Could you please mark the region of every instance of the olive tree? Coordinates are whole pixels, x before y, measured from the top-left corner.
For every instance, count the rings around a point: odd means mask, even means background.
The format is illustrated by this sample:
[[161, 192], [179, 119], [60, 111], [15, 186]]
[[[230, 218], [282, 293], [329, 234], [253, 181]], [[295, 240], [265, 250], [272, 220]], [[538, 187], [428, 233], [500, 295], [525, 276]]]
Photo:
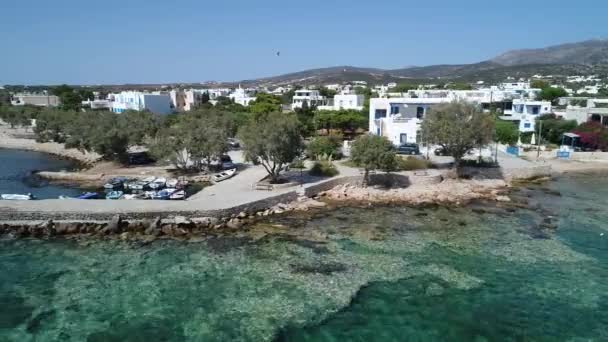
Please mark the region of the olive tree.
[[260, 117], [258, 120], [252, 120], [239, 129], [238, 136], [242, 143], [245, 159], [256, 164], [261, 164], [269, 174], [272, 182], [277, 182], [282, 170], [297, 157], [302, 153], [303, 147], [299, 123], [294, 114], [285, 114], [274, 112]]
[[430, 109], [425, 118], [422, 124], [422, 134], [427, 138], [429, 142], [443, 147], [447, 154], [454, 158], [454, 168], [458, 168], [462, 159], [470, 149], [488, 144], [492, 139], [495, 131], [494, 124], [494, 120], [491, 114], [484, 113], [475, 105], [470, 103], [459, 101], [439, 105]]
[[364, 168], [364, 185], [369, 184], [369, 172], [375, 170], [379, 169], [387, 172], [392, 171], [396, 168], [396, 154], [394, 146], [387, 138], [373, 135], [363, 135], [356, 139], [351, 146], [350, 157], [353, 163], [358, 166]]

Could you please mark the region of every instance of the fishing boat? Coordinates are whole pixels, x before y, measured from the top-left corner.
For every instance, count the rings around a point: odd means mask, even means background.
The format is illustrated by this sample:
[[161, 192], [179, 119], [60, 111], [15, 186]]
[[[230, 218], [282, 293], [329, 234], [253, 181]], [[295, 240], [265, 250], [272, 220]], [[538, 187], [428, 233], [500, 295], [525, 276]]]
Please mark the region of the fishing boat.
[[142, 190], [146, 187], [157, 178], [153, 177], [148, 177], [146, 178], [145, 178], [129, 184], [129, 189], [134, 190]]
[[220, 173], [216, 174], [212, 176], [212, 181], [217, 183], [223, 181], [232, 177], [236, 174], [236, 168], [234, 168], [232, 169], [226, 170]]
[[115, 200], [119, 199], [124, 195], [123, 191], [111, 191], [106, 195], [106, 199]]
[[172, 200], [185, 200], [186, 198], [186, 192], [183, 190], [177, 190], [170, 195], [169, 199]]
[[97, 199], [99, 196], [99, 194], [95, 192], [86, 192], [76, 197], [76, 199]]
[[130, 200], [145, 199], [144, 194], [124, 194], [122, 198], [120, 199]]
[[177, 189], [165, 189], [155, 193], [155, 194], [152, 198], [152, 199], [159, 200], [165, 200], [170, 199], [170, 196], [177, 191], [175, 190]]
[[22, 194], [4, 194], [0, 195], [0, 198], [4, 200], [33, 200], [36, 198], [30, 193], [24, 195]]
[[155, 191], [146, 191], [141, 194], [140, 195], [142, 199], [153, 199], [157, 194], [157, 192]]
[[178, 188], [179, 181], [177, 179], [171, 178], [166, 181], [166, 187], [169, 188]]
[[159, 178], [158, 178], [148, 184], [148, 187], [153, 190], [158, 190], [163, 188], [164, 186], [165, 188], [166, 180], [167, 182], [166, 178], [161, 177]]
[[120, 188], [124, 186], [124, 184], [128, 181], [126, 178], [120, 177], [116, 177], [118, 178], [113, 178], [108, 181], [104, 186], [104, 189], [106, 189], [110, 190]]

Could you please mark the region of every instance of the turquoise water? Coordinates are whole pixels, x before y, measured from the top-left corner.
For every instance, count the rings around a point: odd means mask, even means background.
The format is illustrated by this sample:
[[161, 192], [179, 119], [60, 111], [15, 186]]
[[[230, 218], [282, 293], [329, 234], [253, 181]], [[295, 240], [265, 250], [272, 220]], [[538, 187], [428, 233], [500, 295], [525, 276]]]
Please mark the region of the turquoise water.
[[[481, 206], [485, 210], [405, 207], [347, 208], [272, 219], [236, 236], [220, 237], [197, 243], [161, 241], [145, 246], [132, 242], [35, 241], [0, 241], [0, 341], [349, 341], [492, 341], [501, 340], [566, 341], [608, 340], [608, 236], [608, 182], [600, 177], [566, 178], [550, 186], [562, 196], [538, 186], [515, 195], [528, 200], [533, 210], [510, 211]], [[537, 228], [548, 217], [560, 226], [555, 233]]]
[[27, 151], [0, 149], [0, 194], [24, 194], [31, 193], [39, 199], [57, 198], [61, 195], [74, 196], [83, 192], [75, 187], [70, 187], [58, 185], [52, 185], [45, 181], [32, 176], [32, 171], [53, 171], [70, 170], [75, 166], [73, 162], [64, 159], [60, 159], [47, 154], [37, 152]]

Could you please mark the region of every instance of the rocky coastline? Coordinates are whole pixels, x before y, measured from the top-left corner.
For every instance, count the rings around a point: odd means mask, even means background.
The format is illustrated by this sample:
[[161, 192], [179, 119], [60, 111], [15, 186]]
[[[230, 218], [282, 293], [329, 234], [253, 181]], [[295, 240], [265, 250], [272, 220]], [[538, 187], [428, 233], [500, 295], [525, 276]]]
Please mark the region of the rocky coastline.
[[447, 180], [433, 186], [419, 185], [396, 189], [384, 189], [376, 187], [362, 187], [357, 184], [347, 183], [309, 197], [303, 196], [292, 202], [279, 203], [263, 210], [249, 211], [244, 210], [236, 214], [220, 217], [159, 216], [151, 218], [128, 218], [118, 214], [113, 216], [111, 220], [46, 220], [8, 221], [0, 222], [0, 237], [9, 238], [52, 238], [56, 237], [77, 238], [105, 238], [151, 242], [159, 238], [167, 238], [181, 240], [194, 240], [212, 236], [230, 234], [245, 230], [251, 225], [265, 219], [269, 216], [320, 210], [330, 210], [337, 207], [352, 205], [397, 205], [412, 206], [429, 205], [462, 206], [476, 200], [503, 202], [511, 202], [507, 195], [509, 188], [504, 181]]

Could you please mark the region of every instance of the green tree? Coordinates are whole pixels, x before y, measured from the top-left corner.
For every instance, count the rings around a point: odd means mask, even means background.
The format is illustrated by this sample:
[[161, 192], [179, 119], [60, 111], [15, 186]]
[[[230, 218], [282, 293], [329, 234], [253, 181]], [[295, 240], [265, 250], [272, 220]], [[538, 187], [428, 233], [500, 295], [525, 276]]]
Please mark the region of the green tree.
[[567, 96], [569, 94], [562, 88], [551, 87], [547, 87], [542, 89], [538, 96], [541, 100], [549, 101], [555, 104], [555, 102], [558, 98]]
[[332, 159], [341, 158], [340, 149], [342, 142], [342, 136], [338, 135], [327, 135], [329, 136], [314, 137], [307, 147], [308, 156], [314, 160], [318, 159], [321, 156], [328, 156], [332, 158]]
[[278, 182], [281, 171], [290, 163], [301, 154], [303, 147], [298, 119], [292, 114], [284, 114], [275, 112], [267, 114], [263, 120], [252, 120], [239, 130], [238, 136], [242, 143], [246, 160], [262, 165], [268, 173], [272, 182]]
[[500, 143], [510, 145], [514, 145], [518, 141], [519, 133], [518, 127], [513, 123], [509, 121], [505, 121], [503, 120], [497, 119], [495, 123], [496, 135], [496, 141]]
[[332, 129], [340, 129], [344, 135], [348, 131], [354, 131], [358, 129], [368, 129], [369, 121], [367, 113], [364, 111], [359, 111], [350, 109], [348, 110], [343, 109], [335, 111], [327, 111], [325, 110], [317, 111], [314, 118], [315, 126], [319, 129], [325, 129], [328, 133]]
[[394, 146], [392, 144], [387, 138], [373, 135], [362, 135], [353, 142], [350, 153], [350, 158], [355, 165], [364, 168], [364, 185], [369, 184], [369, 172], [379, 169], [388, 172], [392, 171], [396, 169], [396, 154]]
[[218, 111], [199, 110], [184, 113], [180, 115], [171, 127], [159, 131], [153, 139], [148, 139], [148, 145], [151, 153], [158, 159], [167, 159], [173, 163], [176, 168], [184, 170], [191, 166], [197, 171], [210, 168], [212, 162], [228, 151], [227, 139], [230, 131], [230, 119]]
[[210, 99], [209, 93], [207, 92], [203, 92], [201, 98], [201, 103], [204, 104], [209, 103]]
[[401, 83], [396, 86], [397, 87], [392, 88], [389, 90], [390, 92], [405, 93], [411, 91], [409, 90], [414, 90], [418, 88], [418, 86], [414, 84], [406, 83]]
[[[562, 136], [565, 133], [572, 132], [578, 125], [576, 120], [565, 120], [552, 114], [548, 114], [537, 118], [536, 127], [541, 127], [541, 138], [554, 144], [561, 144]], [[542, 120], [542, 125], [537, 121]]]
[[464, 102], [453, 102], [432, 107], [428, 112], [425, 119], [422, 123], [422, 134], [428, 139], [430, 143], [441, 145], [450, 156], [454, 157], [454, 165], [457, 170], [463, 157], [472, 149], [486, 144], [491, 141], [495, 131], [494, 123], [494, 119], [491, 114], [484, 113], [475, 105]]
[[309, 106], [307, 101], [304, 101], [301, 107], [295, 109], [295, 112], [301, 127], [301, 131], [304, 136], [309, 136], [313, 134], [315, 130], [315, 121], [314, 123], [315, 110], [314, 106]]
[[332, 98], [338, 93], [334, 90], [332, 90], [325, 87], [321, 87], [319, 90], [319, 94], [328, 98]]
[[450, 83], [446, 85], [445, 86], [446, 89], [455, 90], [472, 90], [472, 86], [470, 84], [462, 83]]
[[265, 93], [258, 93], [255, 100], [250, 103], [248, 108], [250, 112], [256, 115], [260, 115], [267, 114], [273, 112], [281, 111], [281, 99], [271, 94]]
[[534, 80], [530, 82], [530, 87], [536, 89], [543, 89], [551, 87], [549, 86], [551, 85], [547, 82], [542, 80]]
[[61, 108], [65, 110], [71, 110], [76, 111], [80, 110], [82, 103], [82, 99], [80, 95], [74, 90], [76, 89], [64, 84], [51, 89], [51, 93], [59, 97], [61, 102]]

